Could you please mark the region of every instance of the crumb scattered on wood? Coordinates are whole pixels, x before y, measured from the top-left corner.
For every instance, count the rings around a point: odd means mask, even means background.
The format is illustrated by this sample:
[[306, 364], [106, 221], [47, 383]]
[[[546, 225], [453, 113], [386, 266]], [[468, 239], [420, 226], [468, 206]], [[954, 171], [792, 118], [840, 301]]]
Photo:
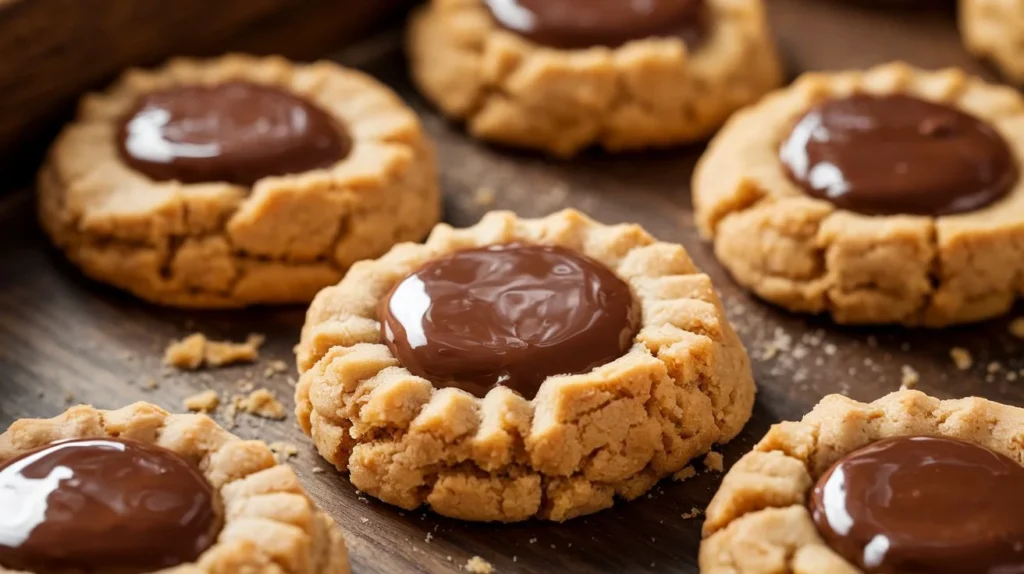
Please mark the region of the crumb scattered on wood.
[[312, 472], [315, 474], [322, 474], [326, 472], [322, 467], [313, 467]]
[[286, 411], [284, 405], [277, 400], [271, 392], [265, 389], [257, 389], [245, 397], [240, 397], [240, 399], [236, 404], [238, 410], [263, 418], [278, 420], [286, 419]]
[[901, 368], [901, 389], [914, 389], [920, 380], [920, 375], [912, 366], [904, 364]]
[[708, 472], [724, 472], [724, 459], [723, 454], [711, 451], [706, 455], [703, 462]]
[[973, 357], [969, 351], [960, 347], [954, 347], [950, 349], [950, 355], [957, 369], [964, 371], [970, 369], [974, 363]]
[[687, 520], [690, 519], [695, 518], [701, 515], [703, 511], [696, 507], [692, 507], [690, 512], [684, 513], [681, 516], [682, 518]]
[[478, 556], [472, 556], [467, 562], [465, 569], [468, 572], [472, 574], [493, 574], [495, 570], [492, 564]]
[[240, 363], [251, 363], [259, 360], [259, 349], [264, 341], [263, 335], [253, 334], [243, 343], [210, 340], [203, 333], [195, 333], [183, 339], [171, 343], [165, 350], [163, 362], [167, 365], [183, 370], [195, 370], [205, 366], [215, 368]]
[[477, 206], [484, 207], [488, 207], [493, 205], [495, 201], [495, 193], [493, 189], [489, 188], [478, 188], [474, 194], [474, 202]]
[[194, 412], [210, 413], [216, 410], [220, 403], [220, 399], [216, 392], [212, 390], [206, 390], [190, 396], [184, 399], [184, 405], [187, 410]]
[[365, 517], [360, 517], [360, 519], [361, 523], [365, 524], [369, 522], [369, 518]]
[[298, 450], [296, 446], [290, 443], [282, 441], [275, 441], [268, 444], [278, 463], [283, 463], [290, 458], [298, 456]]
[[64, 396], [65, 401], [68, 405], [69, 404], [73, 403], [75, 400], [75, 394], [71, 391], [67, 391]]
[[276, 375], [284, 373], [288, 371], [288, 365], [284, 361], [278, 360], [274, 360], [269, 363], [263, 374], [264, 378], [270, 378]]
[[1009, 330], [1012, 335], [1019, 338], [1024, 339], [1024, 317], [1020, 317], [1011, 321], [1009, 325]]
[[144, 387], [149, 390], [153, 390], [158, 389], [159, 385], [156, 379], [152, 377], [147, 377], [144, 382]]
[[672, 479], [675, 481], [684, 481], [695, 476], [696, 475], [696, 471], [693, 466], [686, 466], [686, 467], [672, 475]]

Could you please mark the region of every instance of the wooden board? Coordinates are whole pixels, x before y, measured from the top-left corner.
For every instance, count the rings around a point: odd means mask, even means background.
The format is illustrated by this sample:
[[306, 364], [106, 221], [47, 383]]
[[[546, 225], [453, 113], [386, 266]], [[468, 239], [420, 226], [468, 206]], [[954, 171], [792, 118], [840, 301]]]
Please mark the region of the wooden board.
[[[640, 222], [661, 239], [685, 243], [700, 266], [712, 274], [751, 353], [760, 391], [753, 418], [741, 436], [723, 450], [728, 464], [735, 462], [775, 422], [799, 417], [823, 396], [836, 391], [867, 401], [899, 387], [904, 364], [921, 373], [920, 388], [941, 397], [976, 395], [1024, 405], [1024, 381], [1007, 381], [1004, 369], [1022, 370], [1024, 345], [1009, 335], [1006, 320], [936, 332], [837, 327], [822, 319], [791, 316], [753, 300], [737, 288], [697, 237], [690, 215], [688, 180], [700, 147], [616, 157], [594, 154], [567, 163], [476, 144], [437, 116], [407, 85], [394, 35], [343, 55], [342, 60], [369, 70], [397, 88], [425, 117], [426, 124], [439, 143], [448, 220], [457, 225], [473, 224], [488, 208], [510, 208], [526, 216], [540, 215], [568, 204], [607, 222]], [[239, 312], [195, 312], [156, 308], [84, 279], [48, 248], [32, 220], [30, 196], [22, 192], [0, 202], [0, 429], [21, 416], [53, 416], [67, 407], [66, 393], [105, 408], [143, 399], [180, 411], [182, 398], [208, 387], [229, 391], [239, 378], [250, 377], [291, 403], [291, 384], [286, 376], [264, 377], [265, 363], [198, 374], [161, 375], [160, 354], [167, 341], [198, 329], [212, 336], [240, 340], [253, 331], [268, 335], [264, 357], [294, 363], [291, 352], [302, 322], [303, 309], [268, 309]], [[561, 525], [532, 522], [514, 525], [465, 524], [420, 511], [405, 512], [362, 497], [336, 472], [313, 473], [321, 463], [292, 419], [279, 423], [242, 418], [237, 431], [241, 436], [290, 441], [301, 448], [293, 464], [315, 497], [344, 527], [356, 573], [453, 572], [476, 554], [492, 562], [500, 572], [695, 572], [701, 520], [680, 516], [708, 503], [721, 477], [703, 473], [684, 483], [665, 482], [641, 499]], [[892, 12], [818, 0], [770, 0], [772, 20], [792, 70], [861, 66], [901, 57], [924, 66], [959, 65], [983, 72], [960, 48], [950, 10]], [[948, 352], [956, 345], [969, 349], [976, 365], [965, 373], [954, 369]], [[482, 188], [494, 191], [494, 205], [481, 205], [476, 192]], [[161, 383], [157, 390], [146, 389], [144, 382], [155, 375]], [[1004, 371], [988, 375], [987, 365], [998, 360]], [[789, 340], [788, 351], [771, 353]]]

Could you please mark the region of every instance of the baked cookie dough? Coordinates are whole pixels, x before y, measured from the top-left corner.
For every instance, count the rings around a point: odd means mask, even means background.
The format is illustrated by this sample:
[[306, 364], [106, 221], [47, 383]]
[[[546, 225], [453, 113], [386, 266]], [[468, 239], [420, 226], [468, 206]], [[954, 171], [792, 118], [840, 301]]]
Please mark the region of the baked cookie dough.
[[637, 225], [605, 226], [569, 209], [540, 219], [520, 219], [508, 212], [490, 212], [474, 227], [458, 229], [438, 224], [424, 245], [401, 244], [379, 259], [357, 263], [340, 283], [319, 293], [309, 310], [297, 353], [301, 376], [296, 392], [297, 418], [324, 458], [349, 475], [355, 487], [395, 506], [412, 509], [424, 504], [440, 514], [466, 520], [511, 522], [535, 517], [559, 521], [609, 508], [616, 497], [634, 499], [711, 448], [734, 437], [750, 417], [755, 389], [746, 352], [728, 322], [709, 278], [695, 267], [682, 246], [657, 241]]
[[961, 33], [965, 46], [972, 54], [993, 64], [1009, 80], [1019, 85], [1024, 85], [1024, 10], [1017, 0], [959, 0], [959, 16]]
[[416, 116], [387, 88], [364, 74], [326, 62], [298, 66], [282, 59], [233, 55], [213, 60], [175, 60], [157, 71], [130, 70], [106, 92], [84, 97], [76, 120], [64, 129], [52, 147], [37, 180], [41, 223], [53, 241], [85, 274], [156, 303], [189, 307], [232, 307], [310, 301], [318, 290], [337, 281], [355, 261], [380, 255], [397, 242], [422, 239], [439, 219], [439, 194], [433, 150]]
[[716, 255], [739, 282], [764, 299], [795, 312], [828, 313], [839, 323], [893, 323], [934, 327], [980, 320], [1004, 314], [1024, 292], [1024, 183], [1019, 176], [1024, 150], [1024, 97], [1011, 88], [989, 84], [955, 69], [923, 71], [895, 62], [865, 71], [805, 75], [790, 87], [737, 114], [714, 139], [696, 167], [692, 189], [697, 222], [704, 237], [713, 239]]
[[277, 464], [270, 449], [263, 442], [239, 440], [204, 415], [171, 415], [154, 405], [139, 403], [110, 412], [79, 405], [50, 420], [22, 419], [0, 435], [0, 550], [0, 572], [121, 572], [128, 574], [155, 572], [230, 574], [242, 572], [267, 573], [347, 574], [350, 566], [340, 530], [308, 497], [289, 466]]
[[449, 117], [465, 121], [472, 136], [512, 146], [537, 149], [559, 156], [570, 156], [593, 144], [614, 152], [703, 140], [715, 131], [731, 113], [782, 83], [781, 67], [760, 0], [657, 0], [641, 3], [624, 0], [433, 0], [412, 16], [406, 42], [413, 77], [420, 90]]
[[826, 396], [802, 421], [779, 423], [730, 470], [707, 510], [699, 561], [702, 574], [747, 574], [785, 572], [797, 574], [831, 574], [937, 572], [963, 573], [1013, 571], [1024, 561], [1024, 520], [1018, 510], [1024, 502], [1021, 438], [1024, 434], [1024, 410], [978, 398], [939, 401], [919, 391], [898, 391], [867, 405], [839, 395]]

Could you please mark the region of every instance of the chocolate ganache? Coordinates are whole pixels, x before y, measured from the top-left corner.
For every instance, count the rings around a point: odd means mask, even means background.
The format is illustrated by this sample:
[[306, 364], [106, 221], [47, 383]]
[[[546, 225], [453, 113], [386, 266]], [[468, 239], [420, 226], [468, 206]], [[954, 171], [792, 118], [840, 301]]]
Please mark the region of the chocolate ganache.
[[1013, 153], [1005, 141], [993, 127], [955, 108], [904, 95], [880, 96], [858, 94], [848, 97], [828, 100], [810, 109], [797, 123], [780, 148], [780, 158], [790, 177], [810, 195], [831, 202], [840, 208], [866, 214], [948, 215], [980, 209], [1004, 197], [1017, 183], [1018, 167]]
[[630, 41], [654, 37], [680, 37], [690, 46], [696, 45], [705, 34], [708, 26], [707, 6], [704, 0], [484, 0], [494, 18], [501, 26], [540, 44], [563, 49], [578, 49], [600, 46], [616, 47]]
[[23, 455], [0, 466], [0, 567], [43, 574], [54, 572], [114, 572], [121, 574], [150, 572], [193, 561], [214, 542], [222, 522], [215, 506], [213, 489], [194, 465], [175, 453], [159, 447], [128, 440], [102, 438], [61, 441]]
[[187, 183], [216, 182], [221, 181], [248, 186], [265, 177], [298, 173], [329, 166], [346, 157], [351, 150], [352, 142], [343, 127], [325, 112], [306, 100], [275, 87], [242, 82], [233, 82], [214, 86], [178, 86], [149, 93], [140, 97], [134, 108], [125, 118], [119, 132], [119, 152], [129, 166], [155, 180], [175, 180]]
[[884, 439], [854, 452], [837, 462], [818, 482], [813, 491], [810, 504], [813, 519], [825, 541], [849, 561], [870, 573], [895, 574], [1016, 574], [1024, 571], [1024, 467], [1006, 456], [968, 442], [948, 438], [919, 436]]
[[380, 303], [379, 313], [384, 341], [404, 367], [442, 387], [455, 386], [482, 397], [494, 386], [507, 386], [527, 398], [533, 398], [544, 379], [553, 375], [582, 373], [618, 358], [630, 348], [639, 326], [639, 310], [633, 303], [630, 287], [602, 264], [562, 247], [511, 244], [460, 251], [430, 262], [398, 283]]

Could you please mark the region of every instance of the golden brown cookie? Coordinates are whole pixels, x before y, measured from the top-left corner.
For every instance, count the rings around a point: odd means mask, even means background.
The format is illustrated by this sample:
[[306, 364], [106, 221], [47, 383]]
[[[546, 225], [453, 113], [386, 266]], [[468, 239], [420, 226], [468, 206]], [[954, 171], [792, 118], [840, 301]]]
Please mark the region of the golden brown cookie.
[[[1008, 555], [1019, 564], [1024, 546], [1014, 551], [1013, 544], [1024, 532], [1019, 510], [1024, 410], [978, 398], [940, 401], [917, 391], [903, 390], [866, 405], [836, 394], [825, 398], [800, 422], [784, 422], [773, 426], [764, 438], [728, 472], [707, 510], [699, 561], [702, 574], [745, 574], [787, 572], [798, 574], [856, 574], [865, 570], [862, 561], [877, 561], [872, 571], [987, 571], [985, 561], [1005, 559]], [[972, 558], [974, 566], [960, 569], [964, 558]], [[951, 569], [935, 568], [935, 559]], [[980, 493], [970, 489], [981, 483]]]
[[1006, 78], [1017, 84], [1024, 84], [1024, 10], [1017, 0], [959, 0], [959, 14], [960, 28], [964, 44], [971, 53], [995, 65]]
[[[643, 18], [633, 2], [612, 2], [520, 0], [433, 0], [413, 16], [406, 36], [413, 77], [420, 90], [449, 117], [465, 121], [469, 131], [477, 138], [514, 146], [537, 149], [559, 156], [570, 156], [593, 144], [614, 151], [669, 145], [705, 139], [733, 112], [781, 84], [781, 68], [760, 0], [658, 0], [648, 3], [654, 12]], [[563, 19], [561, 15], [588, 9], [587, 19], [600, 34]], [[535, 31], [524, 28], [521, 21], [529, 22], [531, 14], [542, 22]], [[556, 21], [544, 29], [544, 15]]]
[[432, 147], [417, 117], [390, 90], [364, 74], [325, 61], [301, 66], [281, 59], [234, 55], [206, 61], [176, 60], [155, 71], [131, 70], [105, 92], [84, 97], [77, 118], [58, 136], [38, 177], [39, 211], [43, 227], [58, 247], [88, 275], [156, 303], [192, 307], [224, 307], [309, 301], [320, 288], [335, 283], [356, 260], [380, 255], [396, 242], [421, 239], [439, 218], [439, 193]]
[[714, 139], [695, 170], [692, 189], [697, 221], [703, 236], [713, 240], [716, 254], [737, 280], [759, 296], [794, 312], [828, 313], [840, 323], [890, 323], [937, 326], [981, 320], [1006, 313], [1024, 290], [1024, 184], [1019, 177], [1024, 150], [1024, 98], [1013, 89], [992, 85], [953, 69], [926, 72], [895, 62], [865, 71], [805, 75], [790, 87], [737, 114]]
[[[260, 441], [241, 441], [204, 415], [172, 415], [153, 405], [138, 403], [111, 412], [79, 405], [52, 419], [22, 419], [0, 436], [0, 499], [5, 509], [16, 509], [0, 516], [0, 572], [33, 571], [46, 565], [46, 571], [112, 571], [196, 573], [273, 573], [348, 574], [348, 556], [340, 531], [330, 518], [313, 504], [290, 467], [277, 464], [270, 449]], [[36, 510], [50, 508], [44, 515]]]
[[357, 263], [340, 283], [319, 293], [309, 310], [297, 353], [301, 376], [296, 392], [297, 418], [323, 457], [348, 474], [356, 488], [407, 510], [426, 504], [437, 513], [461, 519], [512, 522], [534, 517], [559, 521], [611, 507], [616, 496], [632, 500], [718, 443], [732, 439], [750, 417], [755, 388], [746, 351], [730, 326], [709, 278], [695, 267], [682, 246], [657, 241], [637, 225], [605, 226], [569, 209], [540, 219], [520, 219], [508, 212], [491, 212], [472, 228], [458, 229], [438, 224], [424, 245], [401, 244], [379, 259]]

